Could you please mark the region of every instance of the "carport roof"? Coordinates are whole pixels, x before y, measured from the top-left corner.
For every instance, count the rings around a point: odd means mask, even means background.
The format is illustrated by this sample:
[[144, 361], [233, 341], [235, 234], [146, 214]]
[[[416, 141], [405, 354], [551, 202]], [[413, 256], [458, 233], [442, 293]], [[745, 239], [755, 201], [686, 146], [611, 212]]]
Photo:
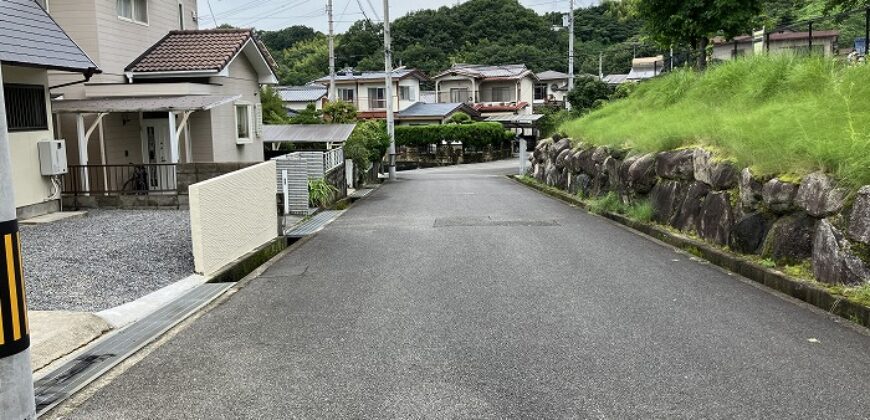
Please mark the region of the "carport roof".
[[286, 125], [263, 125], [263, 141], [267, 143], [283, 142], [300, 143], [336, 143], [345, 142], [349, 137], [355, 128], [355, 124], [290, 124]]
[[58, 100], [52, 101], [52, 112], [61, 113], [100, 113], [123, 112], [157, 112], [180, 111], [206, 111], [221, 105], [233, 102], [239, 99], [242, 95], [230, 96], [207, 96], [190, 95], [186, 96], [162, 97], [116, 97]]

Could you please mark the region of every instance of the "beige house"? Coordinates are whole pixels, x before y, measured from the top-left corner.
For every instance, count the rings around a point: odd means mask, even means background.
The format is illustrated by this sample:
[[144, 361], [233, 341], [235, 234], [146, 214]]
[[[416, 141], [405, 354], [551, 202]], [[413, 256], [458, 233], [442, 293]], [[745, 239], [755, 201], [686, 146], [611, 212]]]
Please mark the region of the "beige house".
[[760, 35], [755, 37], [747, 35], [736, 37], [732, 40], [714, 39], [713, 45], [712, 60], [717, 61], [726, 61], [737, 57], [753, 55], [757, 52], [766, 51], [773, 53], [783, 52], [808, 53], [812, 44], [813, 54], [820, 54], [830, 58], [837, 54], [837, 44], [840, 31], [832, 30], [827, 31], [813, 31], [812, 40], [809, 32], [784, 31], [771, 33], [766, 36]]
[[263, 160], [262, 125], [260, 90], [262, 84], [277, 84], [274, 61], [251, 29], [196, 30], [196, 0], [55, 0], [50, 3], [50, 14], [100, 66], [105, 74], [86, 80], [77, 80], [61, 74], [50, 74], [54, 94], [61, 96], [52, 103], [52, 111], [58, 116], [55, 136], [66, 140], [71, 172], [64, 191], [118, 193], [143, 190], [158, 192], [175, 190], [175, 164], [191, 162], [255, 162]]
[[452, 67], [434, 76], [437, 102], [442, 103], [451, 103], [462, 102], [470, 104], [484, 115], [509, 113], [520, 114], [531, 114], [532, 110], [531, 106], [534, 100], [535, 86], [539, 81], [536, 75], [523, 64], [496, 66], [492, 66], [461, 64], [454, 64]]
[[[358, 116], [363, 119], [385, 118], [387, 101], [385, 83], [386, 72], [372, 72], [366, 71], [360, 72], [349, 70], [337, 72], [336, 77], [336, 98], [354, 104], [358, 111]], [[399, 112], [419, 101], [420, 91], [420, 82], [429, 80], [423, 73], [415, 69], [401, 67], [394, 70], [392, 74], [393, 85], [393, 110]], [[330, 82], [329, 76], [325, 76], [313, 81], [328, 87]]]
[[12, 174], [15, 193], [15, 204], [19, 220], [59, 210], [59, 178], [66, 169], [62, 162], [55, 160], [56, 166], [49, 165], [52, 153], [58, 158], [58, 144], [48, 142], [54, 138], [50, 101], [48, 70], [70, 74], [70, 77], [80, 79], [90, 77], [99, 72], [96, 65], [51, 19], [42, 7], [33, 0], [4, 0], [0, 13], [0, 80], [4, 101], [0, 105], [4, 107], [6, 118], [6, 129], [1, 135], [8, 135], [12, 164]]
[[564, 105], [565, 98], [568, 92], [568, 88], [569, 74], [562, 72], [549, 70], [535, 74], [539, 81], [535, 84], [534, 91], [534, 106], [549, 104]]

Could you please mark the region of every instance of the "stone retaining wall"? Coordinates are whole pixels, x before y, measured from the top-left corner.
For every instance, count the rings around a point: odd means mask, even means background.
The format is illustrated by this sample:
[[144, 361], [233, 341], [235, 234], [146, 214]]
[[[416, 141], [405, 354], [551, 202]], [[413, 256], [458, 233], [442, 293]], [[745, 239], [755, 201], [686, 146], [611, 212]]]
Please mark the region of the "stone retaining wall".
[[730, 162], [719, 159], [710, 152], [702, 149], [683, 149], [634, 156], [624, 150], [593, 146], [557, 138], [540, 142], [530, 157], [529, 175], [541, 182], [588, 198], [616, 192], [625, 204], [647, 199], [653, 210], [653, 221], [698, 236], [708, 242], [729, 248], [734, 252], [757, 255], [774, 261], [779, 265], [791, 265], [810, 260], [813, 273], [818, 280], [829, 283], [853, 285], [870, 282], [870, 184], [854, 192], [841, 187], [828, 175], [818, 172], [796, 180], [757, 175], [747, 168], [739, 168]]

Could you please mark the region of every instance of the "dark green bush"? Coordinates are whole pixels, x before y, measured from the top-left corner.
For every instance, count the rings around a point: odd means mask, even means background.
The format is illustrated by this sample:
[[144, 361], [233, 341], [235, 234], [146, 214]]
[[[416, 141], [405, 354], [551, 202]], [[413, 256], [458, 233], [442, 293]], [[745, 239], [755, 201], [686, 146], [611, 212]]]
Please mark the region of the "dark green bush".
[[439, 144], [443, 141], [451, 142], [460, 141], [464, 146], [477, 147], [484, 147], [488, 145], [499, 146], [514, 139], [515, 134], [510, 131], [504, 129], [500, 123], [492, 122], [479, 122], [470, 124], [427, 125], [423, 126], [395, 126], [396, 144], [400, 146], [425, 146], [431, 144]]

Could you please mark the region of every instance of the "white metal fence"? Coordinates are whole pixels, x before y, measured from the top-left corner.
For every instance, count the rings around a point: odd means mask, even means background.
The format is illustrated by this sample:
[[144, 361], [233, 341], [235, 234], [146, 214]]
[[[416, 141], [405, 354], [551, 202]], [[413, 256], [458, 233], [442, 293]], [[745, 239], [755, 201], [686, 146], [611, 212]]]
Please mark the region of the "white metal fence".
[[283, 214], [297, 214], [306, 215], [310, 213], [308, 183], [308, 179], [322, 179], [328, 173], [341, 165], [344, 161], [343, 148], [339, 148], [326, 151], [302, 151], [276, 157], [271, 160], [276, 161], [276, 171], [277, 193], [283, 196]]

